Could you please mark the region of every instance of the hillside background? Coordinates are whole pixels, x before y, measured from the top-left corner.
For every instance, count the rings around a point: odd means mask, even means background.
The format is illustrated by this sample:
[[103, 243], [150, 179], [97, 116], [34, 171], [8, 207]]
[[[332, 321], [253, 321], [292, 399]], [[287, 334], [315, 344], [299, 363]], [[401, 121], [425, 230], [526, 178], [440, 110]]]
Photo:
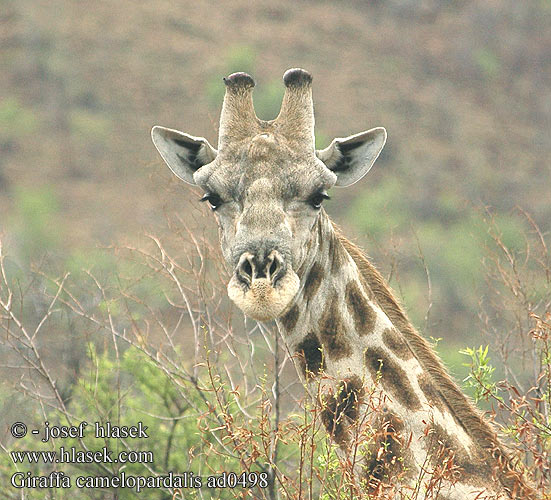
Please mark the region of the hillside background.
[[434, 1], [391, 0], [338, 2], [235, 1], [223, 3], [203, 0], [192, 2], [154, 1], [0, 0], [0, 229], [7, 251], [23, 269], [46, 265], [58, 270], [94, 266], [97, 247], [138, 243], [144, 234], [170, 234], [166, 216], [179, 215], [194, 229], [216, 241], [215, 222], [194, 192], [173, 178], [154, 149], [148, 133], [154, 124], [177, 128], [216, 143], [218, 118], [223, 92], [222, 77], [234, 71], [249, 71], [256, 79], [255, 100], [259, 117], [269, 119], [277, 114], [283, 89], [281, 75], [290, 67], [304, 67], [313, 74], [317, 143], [323, 147], [333, 138], [385, 125], [390, 136], [386, 148], [369, 175], [349, 190], [333, 190], [327, 209], [348, 236], [364, 247], [401, 296], [413, 320], [427, 336], [442, 339], [437, 346], [454, 373], [462, 379], [465, 371], [458, 348], [489, 343], [479, 312], [489, 293], [484, 264], [494, 230], [507, 246], [522, 255], [530, 226], [516, 208], [526, 211], [547, 235], [551, 227], [551, 4], [550, 0]]

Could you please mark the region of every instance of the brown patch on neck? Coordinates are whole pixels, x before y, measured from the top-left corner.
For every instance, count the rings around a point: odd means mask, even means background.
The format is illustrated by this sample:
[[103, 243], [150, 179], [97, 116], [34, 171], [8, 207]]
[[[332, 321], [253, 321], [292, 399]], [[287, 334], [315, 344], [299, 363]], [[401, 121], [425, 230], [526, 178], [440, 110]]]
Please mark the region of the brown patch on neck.
[[454, 463], [462, 467], [470, 462], [469, 454], [465, 448], [456, 437], [450, 436], [447, 432], [441, 425], [432, 422], [429, 434], [429, 440], [431, 449], [429, 451], [431, 454], [430, 458], [433, 464], [438, 464], [441, 453], [438, 453], [438, 449], [453, 453], [454, 459]]
[[411, 350], [405, 341], [399, 333], [393, 328], [388, 328], [383, 331], [382, 336], [383, 341], [387, 348], [388, 348], [398, 357], [403, 360], [408, 360], [412, 358], [413, 354]]
[[376, 320], [376, 316], [375, 312], [362, 293], [357, 283], [352, 281], [347, 284], [345, 294], [345, 300], [348, 308], [353, 318], [356, 331], [360, 336], [371, 334], [375, 325]]
[[338, 409], [338, 401], [332, 393], [326, 396], [321, 413], [321, 420], [332, 440], [343, 449], [346, 449], [349, 441], [349, 434], [345, 423], [342, 414], [339, 414]]
[[330, 394], [326, 397], [321, 414], [321, 419], [327, 431], [335, 442], [341, 446], [341, 448], [346, 448], [350, 440], [350, 426], [358, 419], [359, 413], [359, 408], [362, 402], [364, 394], [364, 388], [361, 380], [357, 375], [343, 380], [341, 380], [337, 388], [336, 395]]
[[339, 405], [339, 410], [351, 420], [356, 420], [359, 415], [359, 408], [362, 402], [364, 394], [364, 389], [361, 378], [358, 376], [352, 376], [341, 381], [337, 391], [337, 398]]
[[352, 351], [349, 340], [346, 335], [344, 322], [339, 310], [338, 294], [333, 293], [329, 298], [323, 314], [319, 324], [319, 334], [324, 347], [324, 351], [331, 360], [338, 360], [351, 355]]
[[299, 356], [302, 371], [306, 380], [309, 380], [318, 375], [325, 370], [325, 363], [323, 356], [322, 347], [317, 337], [314, 333], [310, 333], [297, 345], [296, 352]]
[[312, 266], [306, 277], [303, 289], [304, 298], [308, 304], [317, 292], [319, 288], [324, 277], [324, 269], [319, 263], [315, 262]]
[[285, 315], [280, 318], [280, 321], [287, 332], [292, 331], [295, 327], [298, 320], [300, 311], [298, 305], [295, 304]]
[[[473, 486], [479, 486], [484, 487], [488, 485], [488, 481], [492, 478], [492, 470], [488, 463], [486, 457], [480, 456], [471, 457], [466, 449], [456, 437], [448, 433], [445, 428], [440, 425], [432, 422], [427, 437], [428, 443], [428, 462], [433, 468], [433, 474], [437, 477], [442, 476], [443, 479], [454, 479]], [[451, 478], [445, 477], [451, 473]]]
[[374, 381], [379, 379], [383, 387], [391, 396], [396, 401], [408, 409], [413, 411], [421, 409], [421, 403], [412, 386], [405, 371], [401, 367], [398, 362], [388, 356], [388, 355], [382, 348], [368, 348], [365, 353], [365, 359], [366, 365], [369, 370]]
[[378, 418], [377, 429], [369, 446], [365, 469], [369, 494], [376, 495], [382, 493], [385, 487], [395, 484], [400, 481], [400, 477], [416, 474], [412, 454], [408, 447], [404, 423], [399, 417], [385, 410], [385, 413]]

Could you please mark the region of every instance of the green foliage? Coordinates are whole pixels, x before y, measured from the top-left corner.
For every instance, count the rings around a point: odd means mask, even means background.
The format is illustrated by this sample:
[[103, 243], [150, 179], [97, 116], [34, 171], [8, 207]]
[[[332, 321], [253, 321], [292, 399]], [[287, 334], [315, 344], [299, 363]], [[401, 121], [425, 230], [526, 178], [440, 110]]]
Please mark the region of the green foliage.
[[13, 219], [21, 254], [28, 260], [40, 257], [46, 252], [56, 249], [60, 242], [63, 230], [59, 216], [59, 203], [55, 193], [51, 187], [29, 188], [18, 187], [14, 192], [14, 210]]
[[491, 49], [487, 48], [481, 48], [474, 52], [473, 58], [475, 62], [482, 73], [486, 78], [490, 79], [494, 78], [500, 74], [501, 68], [501, 63], [497, 55]]
[[344, 500], [350, 498], [350, 494], [347, 488], [342, 488], [342, 465], [337, 454], [337, 445], [326, 440], [321, 447], [321, 451], [317, 457], [317, 465], [320, 476], [324, 478], [324, 488], [318, 500]]
[[152, 310], [161, 312], [172, 308], [167, 298], [173, 301], [177, 301], [177, 292], [173, 283], [160, 273], [154, 271], [143, 262], [139, 262], [126, 258], [117, 259], [112, 251], [105, 249], [76, 249], [64, 263], [64, 267], [73, 275], [73, 279], [79, 281], [82, 288], [90, 287], [95, 290], [94, 279], [104, 285], [104, 293], [98, 305], [99, 312], [123, 317], [130, 315], [132, 321], [140, 320], [150, 315]]
[[330, 145], [330, 140], [327, 135], [322, 132], [318, 130], [317, 129], [315, 136], [315, 145], [316, 149], [323, 149]]
[[[239, 409], [239, 390], [229, 391], [222, 376], [204, 365], [205, 371], [196, 384], [182, 381], [173, 373], [168, 373], [154, 360], [136, 347], [120, 348], [118, 357], [111, 349], [101, 352], [92, 344], [88, 344], [86, 360], [73, 387], [68, 407], [71, 419], [51, 409], [42, 418], [35, 407], [34, 427], [42, 427], [43, 418], [48, 420], [50, 427], [60, 425], [77, 425], [83, 420], [88, 422], [84, 438], [66, 438], [44, 443], [30, 435], [9, 444], [8, 451], [69, 449], [99, 451], [106, 447], [115, 458], [120, 451], [153, 452], [153, 461], [146, 463], [63, 464], [57, 468], [73, 479], [71, 489], [58, 491], [56, 498], [62, 500], [74, 498], [77, 493], [79, 498], [100, 499], [104, 492], [76, 488], [74, 479], [78, 476], [119, 476], [123, 472], [128, 476], [148, 476], [190, 473], [202, 477], [205, 486], [207, 476], [219, 474], [223, 471], [241, 473], [244, 469], [243, 458], [250, 454], [258, 461], [267, 460], [265, 445], [270, 440], [269, 419], [264, 411], [271, 408], [263, 403], [258, 405], [259, 412], [252, 420], [244, 419]], [[279, 455], [291, 472], [301, 467], [304, 480], [311, 464], [316, 476], [323, 479], [320, 499], [343, 500], [350, 497], [351, 485], [347, 485], [337, 453], [337, 445], [331, 443], [325, 433], [317, 432], [312, 420], [319, 409], [310, 407], [301, 415], [290, 415], [286, 422], [280, 424]], [[109, 422], [114, 426], [131, 426], [140, 423], [150, 437], [136, 439], [99, 438], [95, 436], [95, 422], [102, 426]], [[8, 453], [0, 456], [0, 478], [4, 481], [16, 471], [30, 472], [34, 475], [49, 474], [44, 464], [13, 464]], [[241, 498], [241, 488], [210, 489], [203, 485], [200, 492], [191, 488], [183, 490], [184, 498], [209, 498], [224, 499]], [[149, 489], [141, 492], [152, 500], [169, 498], [169, 492]], [[137, 497], [133, 489], [117, 489], [118, 499], [127, 500]], [[299, 490], [297, 477], [285, 479], [287, 493]], [[47, 491], [37, 490], [33, 498], [40, 500], [49, 498]], [[258, 466], [253, 462], [249, 470], [258, 471]], [[313, 492], [319, 491], [320, 485], [315, 485]]]
[[[242, 469], [238, 460], [224, 453], [212, 452], [220, 441], [215, 432], [206, 432], [200, 429], [202, 414], [208, 412], [204, 395], [190, 387], [183, 398], [176, 384], [149, 358], [136, 348], [128, 348], [121, 355], [119, 361], [110, 350], [101, 353], [90, 343], [88, 349], [88, 362], [74, 385], [69, 408], [72, 415], [76, 415], [88, 422], [83, 440], [72, 438], [59, 439], [54, 443], [44, 443], [30, 434], [8, 446], [10, 451], [25, 450], [58, 450], [60, 446], [70, 449], [97, 451], [106, 446], [115, 458], [120, 451], [153, 452], [153, 462], [147, 463], [103, 464], [65, 464], [57, 468], [73, 478], [79, 475], [103, 476], [108, 475], [117, 475], [124, 471], [127, 476], [140, 476], [165, 475], [170, 471], [178, 475], [190, 470], [196, 475], [208, 475], [215, 471], [238, 471]], [[141, 422], [149, 437], [136, 439], [95, 438], [94, 422], [104, 425], [108, 422], [115, 426], [132, 426]], [[47, 474], [44, 464], [14, 466], [9, 455], [1, 454], [0, 459], [0, 476], [9, 477], [17, 470], [37, 474]], [[58, 500], [74, 498], [77, 493], [79, 498], [101, 498], [101, 493], [94, 495], [91, 490], [77, 490], [73, 483], [73, 489], [58, 491]], [[79, 421], [68, 421], [54, 410], [48, 410], [46, 418], [51, 425], [79, 425]], [[234, 498], [233, 492], [228, 490], [202, 488], [203, 498]], [[160, 499], [168, 498], [168, 491], [147, 490], [147, 498]], [[135, 491], [127, 489], [118, 489], [118, 498], [123, 500], [136, 498]], [[37, 499], [49, 498], [47, 492], [38, 489], [32, 496]], [[195, 498], [194, 491], [190, 489], [185, 491], [185, 498]], [[37, 423], [42, 420], [37, 414], [34, 418]]]
[[361, 231], [366, 233], [373, 238], [379, 238], [390, 233], [391, 231], [402, 230], [407, 227], [409, 219], [408, 208], [405, 197], [403, 195], [405, 187], [397, 177], [383, 179], [377, 186], [373, 186], [359, 197], [354, 200], [349, 210], [349, 217]]
[[73, 133], [84, 140], [89, 141], [105, 141], [112, 129], [111, 120], [105, 115], [82, 109], [74, 109], [70, 115], [70, 126]]
[[437, 347], [435, 347], [444, 364], [453, 376], [453, 377], [461, 380], [468, 376], [469, 372], [469, 368], [464, 365], [464, 357], [461, 353], [461, 348], [453, 344], [447, 339], [440, 339]]
[[252, 73], [254, 72], [257, 55], [256, 50], [252, 47], [248, 45], [234, 45], [229, 48], [225, 59], [226, 69], [231, 73], [239, 71], [248, 73]]
[[[256, 52], [252, 47], [245, 45], [236, 45], [229, 48], [227, 55], [224, 59], [226, 61], [207, 82], [206, 92], [208, 100], [213, 108], [218, 108], [223, 100], [225, 89], [221, 79], [221, 75], [226, 76], [235, 72], [245, 72], [254, 76], [256, 67], [256, 61], [257, 57]], [[275, 118], [279, 111], [284, 90], [284, 87], [279, 79], [274, 79], [256, 88], [254, 95], [255, 110], [258, 117], [265, 120], [269, 120]]]
[[460, 350], [460, 354], [466, 355], [470, 358], [470, 362], [462, 364], [470, 369], [470, 373], [464, 380], [466, 387], [474, 390], [474, 398], [476, 402], [486, 399], [491, 395], [499, 399], [501, 399], [497, 394], [497, 387], [493, 377], [495, 369], [490, 363], [490, 358], [488, 354], [489, 346], [484, 347], [480, 346], [477, 348], [467, 348]]
[[66, 270], [79, 277], [83, 277], [84, 271], [92, 271], [95, 275], [99, 275], [99, 279], [103, 278], [107, 279], [115, 273], [118, 264], [112, 252], [96, 249], [78, 249], [73, 251], [64, 263]]
[[16, 97], [9, 97], [0, 101], [0, 144], [32, 133], [36, 130], [38, 123], [37, 117], [31, 110], [22, 105]]
[[[488, 285], [483, 270], [483, 263], [488, 253], [497, 251], [496, 237], [514, 254], [522, 257], [526, 244], [526, 224], [513, 214], [493, 215], [491, 231], [486, 221], [487, 213], [482, 215], [472, 208], [466, 207], [454, 193], [443, 192], [433, 199], [415, 200], [409, 194], [407, 186], [398, 178], [383, 178], [376, 184], [370, 186], [352, 202], [348, 210], [348, 217], [355, 225], [359, 233], [366, 235], [393, 256], [402, 251], [398, 272], [398, 287], [413, 322], [420, 326], [424, 326], [427, 307], [427, 279], [425, 265], [429, 272], [432, 289], [433, 317], [450, 316], [455, 321], [446, 342], [453, 341], [453, 334], [463, 337], [473, 331], [471, 318], [476, 315], [481, 295], [485, 293]], [[546, 293], [540, 274], [539, 286], [530, 289], [530, 299], [535, 301]], [[439, 336], [443, 331], [437, 330]], [[389, 258], [383, 257], [383, 262]]]
[[501, 214], [499, 215], [493, 215], [490, 229], [486, 228], [487, 237], [484, 243], [490, 246], [491, 250], [496, 249], [496, 243], [495, 239], [498, 238], [503, 246], [510, 252], [517, 254], [524, 251], [526, 242], [526, 228], [519, 218], [512, 215]]
[[224, 58], [225, 64], [217, 70], [215, 74], [207, 81], [206, 92], [209, 103], [214, 108], [218, 108], [221, 104], [225, 92], [225, 88], [222, 81], [222, 76], [224, 77], [235, 72], [245, 72], [250, 74], [254, 74], [256, 55], [256, 51], [251, 47], [247, 45], [234, 45], [229, 48]]
[[260, 119], [269, 120], [276, 118], [280, 109], [284, 91], [284, 87], [280, 80], [274, 79], [262, 85], [255, 93], [254, 100], [255, 112]]
[[464, 219], [458, 217], [454, 222], [446, 223], [428, 221], [421, 225], [418, 231], [418, 237], [425, 255], [428, 260], [433, 276], [441, 276], [445, 286], [454, 288], [461, 293], [481, 283], [482, 277], [480, 272], [483, 255], [481, 244], [484, 239], [483, 230], [476, 219], [467, 215]]

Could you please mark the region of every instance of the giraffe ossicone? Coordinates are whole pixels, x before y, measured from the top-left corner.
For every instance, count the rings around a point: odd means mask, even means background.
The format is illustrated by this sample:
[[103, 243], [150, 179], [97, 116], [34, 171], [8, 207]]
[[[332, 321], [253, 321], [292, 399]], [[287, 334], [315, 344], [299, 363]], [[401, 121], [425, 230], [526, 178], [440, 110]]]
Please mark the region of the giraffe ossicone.
[[[228, 287], [228, 295], [245, 314], [260, 321], [275, 320], [307, 383], [324, 383], [325, 391], [321, 420], [349, 464], [352, 459], [356, 482], [373, 498], [393, 490], [399, 499], [418, 492], [433, 492], [437, 481], [440, 500], [535, 498], [492, 428], [447, 373], [431, 346], [413, 327], [387, 284], [361, 251], [340, 234], [321, 206], [332, 186], [351, 186], [368, 172], [384, 147], [387, 137], [385, 129], [380, 127], [335, 140], [324, 150], [315, 150], [312, 78], [308, 72], [294, 68], [284, 74], [285, 92], [279, 115], [273, 121], [260, 120], [255, 114], [252, 97], [255, 81], [246, 73], [236, 73], [224, 79], [226, 90], [222, 108], [217, 150], [206, 139], [159, 126], [152, 128], [152, 140], [170, 169], [183, 181], [200, 186], [217, 218], [223, 255], [233, 272]], [[352, 455], [354, 440], [365, 439], [362, 453]], [[441, 473], [442, 463], [448, 464], [448, 475]]]

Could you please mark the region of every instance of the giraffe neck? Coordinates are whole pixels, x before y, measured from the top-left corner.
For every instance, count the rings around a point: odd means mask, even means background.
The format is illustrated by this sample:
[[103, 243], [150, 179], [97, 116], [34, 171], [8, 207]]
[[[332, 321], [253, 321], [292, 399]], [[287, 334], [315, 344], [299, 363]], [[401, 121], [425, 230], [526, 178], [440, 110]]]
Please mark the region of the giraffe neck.
[[[310, 384], [318, 384], [324, 394], [321, 416], [325, 427], [340, 450], [340, 454], [350, 459], [350, 454], [354, 453], [355, 475], [373, 493], [382, 492], [386, 487], [415, 488], [421, 484], [427, 489], [436, 480], [450, 498], [475, 498], [478, 493], [493, 494], [495, 498], [507, 498], [499, 480], [492, 480], [493, 471], [486, 450], [452, 411], [439, 380], [415, 350], [400, 321], [408, 323], [398, 305], [400, 314], [387, 314], [388, 308], [380, 294], [381, 279], [377, 272], [375, 281], [361, 272], [353, 255], [352, 245], [348, 248], [336, 232], [328, 216], [322, 211], [307, 250], [303, 265], [298, 272], [301, 279], [301, 286], [293, 304], [278, 323], [290, 350], [294, 353], [304, 379]], [[441, 474], [442, 462], [453, 464], [448, 478]], [[366, 449], [358, 456], [357, 437], [368, 442]], [[464, 397], [449, 377], [451, 385]], [[476, 438], [492, 439], [482, 434]], [[473, 408], [474, 417], [480, 418]]]

